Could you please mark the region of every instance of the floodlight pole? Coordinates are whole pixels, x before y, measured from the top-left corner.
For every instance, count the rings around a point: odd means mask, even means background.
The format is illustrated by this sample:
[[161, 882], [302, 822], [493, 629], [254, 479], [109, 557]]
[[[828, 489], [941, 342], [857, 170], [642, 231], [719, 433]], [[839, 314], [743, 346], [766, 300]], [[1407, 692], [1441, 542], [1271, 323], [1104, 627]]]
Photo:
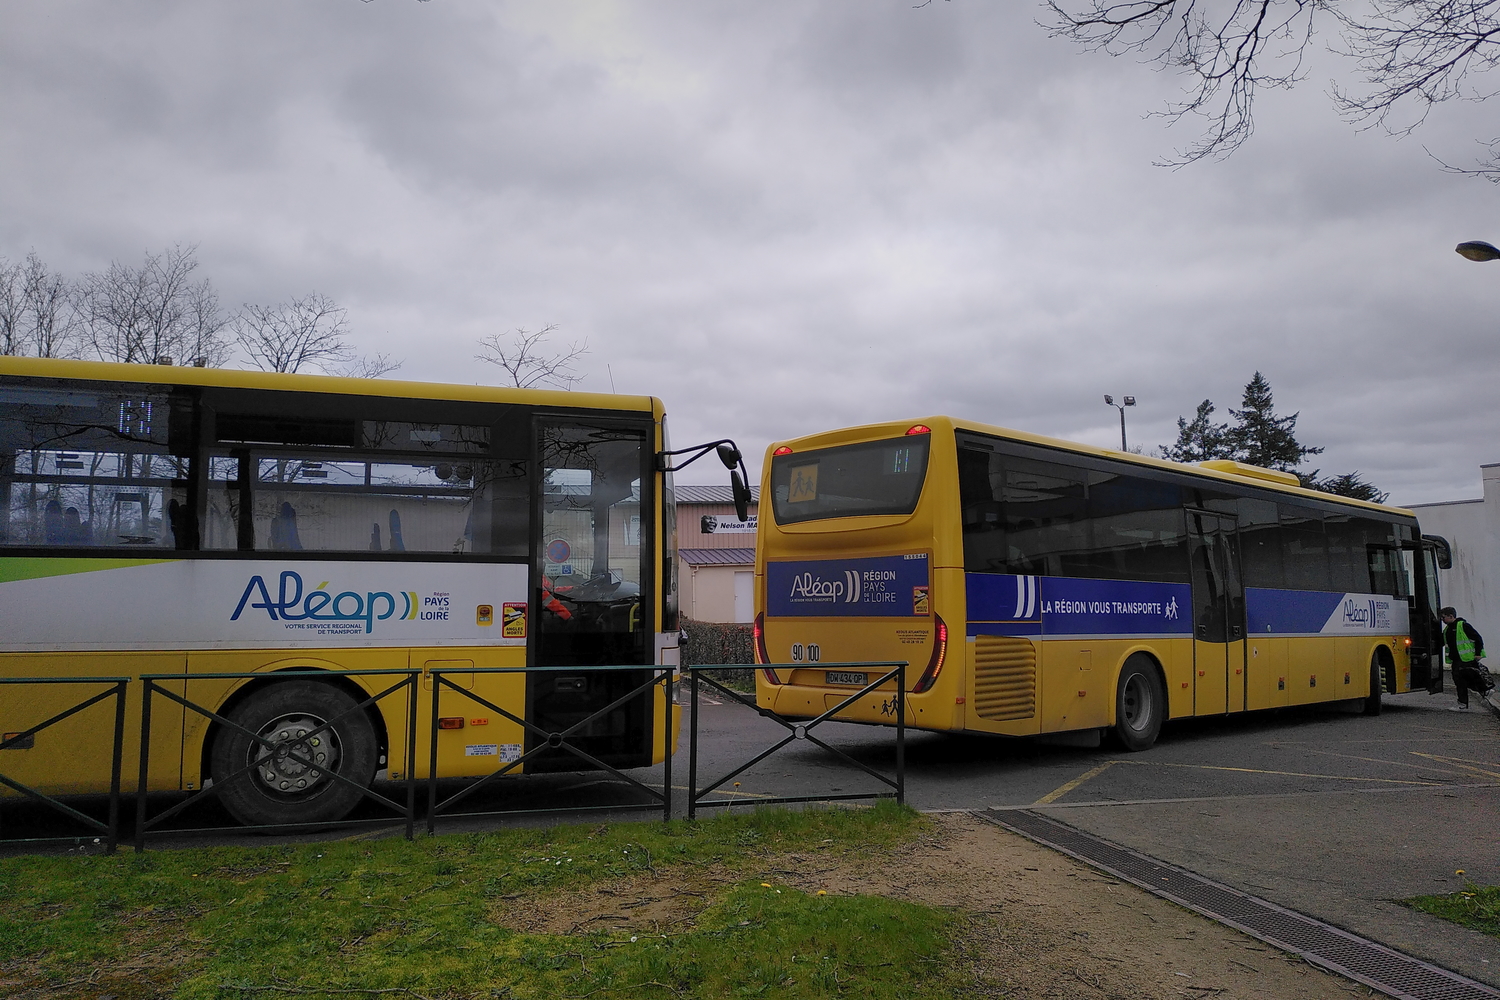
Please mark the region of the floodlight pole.
[[1105, 393], [1104, 399], [1107, 405], [1115, 406], [1120, 412], [1121, 450], [1123, 452], [1127, 451], [1125, 412], [1125, 407], [1136, 406], [1136, 400], [1134, 396], [1124, 396], [1121, 403], [1116, 403], [1113, 396]]

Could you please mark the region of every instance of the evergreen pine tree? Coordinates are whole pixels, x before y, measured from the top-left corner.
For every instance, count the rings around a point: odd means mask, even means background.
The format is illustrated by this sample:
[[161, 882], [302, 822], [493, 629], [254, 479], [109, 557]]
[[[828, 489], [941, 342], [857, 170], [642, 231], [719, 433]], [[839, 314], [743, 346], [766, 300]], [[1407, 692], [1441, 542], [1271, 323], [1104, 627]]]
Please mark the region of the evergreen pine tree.
[[1251, 381], [1245, 385], [1241, 410], [1229, 410], [1237, 422], [1228, 431], [1229, 444], [1236, 460], [1263, 467], [1294, 473], [1306, 456], [1323, 453], [1323, 447], [1302, 446], [1296, 439], [1295, 428], [1299, 413], [1282, 418], [1274, 412], [1272, 389], [1262, 373], [1256, 371]]
[[1160, 446], [1161, 456], [1170, 460], [1186, 463], [1194, 463], [1212, 459], [1234, 458], [1232, 447], [1228, 439], [1229, 425], [1222, 423], [1214, 423], [1211, 418], [1216, 406], [1206, 398], [1199, 404], [1195, 416], [1191, 422], [1180, 416], [1178, 420], [1179, 437], [1173, 446]]
[[1158, 446], [1161, 457], [1178, 462], [1195, 463], [1213, 459], [1229, 459], [1296, 474], [1304, 487], [1328, 493], [1380, 503], [1390, 495], [1361, 477], [1358, 471], [1319, 479], [1319, 469], [1301, 473], [1297, 469], [1307, 456], [1321, 454], [1324, 448], [1303, 445], [1296, 439], [1295, 428], [1299, 413], [1282, 418], [1275, 413], [1271, 388], [1267, 379], [1258, 370], [1244, 389], [1242, 409], [1229, 411], [1236, 421], [1232, 424], [1215, 423], [1211, 418], [1216, 409], [1210, 399], [1200, 403], [1192, 420], [1178, 417], [1178, 439], [1172, 446]]

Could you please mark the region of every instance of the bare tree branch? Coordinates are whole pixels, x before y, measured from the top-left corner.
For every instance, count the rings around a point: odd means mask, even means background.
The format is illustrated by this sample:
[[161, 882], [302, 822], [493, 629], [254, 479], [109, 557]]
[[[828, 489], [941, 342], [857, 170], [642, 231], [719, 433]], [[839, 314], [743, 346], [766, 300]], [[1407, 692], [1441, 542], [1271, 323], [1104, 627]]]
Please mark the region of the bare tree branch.
[[271, 306], [246, 304], [234, 323], [235, 339], [257, 368], [264, 371], [294, 373], [309, 365], [326, 370], [331, 365], [353, 361], [353, 351], [345, 338], [347, 331], [347, 311], [325, 296], [315, 293]]
[[1046, 0], [1053, 18], [1042, 25], [1053, 35], [1072, 39], [1090, 50], [1116, 55], [1138, 51], [1163, 68], [1173, 68], [1191, 77], [1188, 97], [1156, 114], [1176, 121], [1193, 114], [1209, 122], [1200, 139], [1161, 165], [1179, 166], [1209, 157], [1222, 157], [1234, 151], [1254, 133], [1253, 106], [1257, 90], [1262, 87], [1289, 89], [1302, 77], [1302, 53], [1314, 34], [1316, 15], [1338, 0], [1124, 0], [1082, 0], [1076, 7], [1061, 0]]
[[[1494, 69], [1500, 62], [1500, 23], [1497, 19], [1498, 0], [1373, 0], [1375, 10], [1363, 21], [1340, 12], [1339, 18], [1346, 28], [1346, 53], [1357, 59], [1371, 88], [1363, 97], [1336, 90], [1335, 95], [1340, 111], [1353, 120], [1377, 123], [1403, 135], [1420, 125], [1434, 105], [1453, 99], [1486, 100], [1496, 91], [1477, 91], [1466, 84], [1470, 76]], [[1391, 115], [1399, 106], [1415, 104], [1413, 119], [1403, 124], [1390, 125]]]
[[[1328, 48], [1355, 61], [1366, 82], [1359, 92], [1335, 87], [1335, 106], [1350, 121], [1380, 126], [1395, 134], [1405, 134], [1421, 125], [1434, 105], [1451, 100], [1485, 101], [1498, 91], [1475, 86], [1475, 79], [1500, 66], [1500, 0], [1259, 0], [1046, 0], [1051, 16], [1042, 25], [1053, 34], [1112, 55], [1141, 53], [1161, 68], [1175, 70], [1189, 77], [1188, 97], [1161, 113], [1175, 121], [1192, 114], [1208, 122], [1199, 139], [1168, 163], [1174, 165], [1231, 154], [1254, 133], [1254, 100], [1260, 87], [1289, 89], [1303, 78], [1303, 58], [1317, 31], [1332, 17], [1339, 31]], [[1458, 170], [1487, 177], [1500, 173], [1494, 142], [1479, 171]]]
[[403, 362], [392, 358], [388, 353], [379, 353], [369, 356], [356, 356], [341, 366], [330, 369], [330, 373], [344, 377], [373, 379], [383, 377], [401, 368]]
[[509, 334], [490, 334], [480, 339], [476, 359], [500, 366], [506, 373], [509, 383], [519, 388], [534, 388], [544, 384], [568, 390], [584, 377], [574, 372], [574, 363], [589, 352], [586, 342], [569, 344], [563, 353], [547, 353], [543, 344], [557, 328], [555, 324], [550, 324], [535, 332], [529, 332], [522, 327]]
[[0, 354], [46, 357], [62, 357], [73, 356], [76, 315], [72, 307], [68, 283], [59, 273], [51, 271], [32, 250], [23, 263], [9, 263], [0, 258]]
[[139, 269], [114, 261], [104, 273], [86, 273], [76, 292], [76, 306], [90, 346], [101, 359], [131, 363], [155, 363], [167, 361], [218, 366], [227, 361], [232, 349], [224, 332], [227, 322], [208, 279], [193, 283], [191, 276], [197, 267], [196, 246], [176, 246], [160, 254], [147, 253]]

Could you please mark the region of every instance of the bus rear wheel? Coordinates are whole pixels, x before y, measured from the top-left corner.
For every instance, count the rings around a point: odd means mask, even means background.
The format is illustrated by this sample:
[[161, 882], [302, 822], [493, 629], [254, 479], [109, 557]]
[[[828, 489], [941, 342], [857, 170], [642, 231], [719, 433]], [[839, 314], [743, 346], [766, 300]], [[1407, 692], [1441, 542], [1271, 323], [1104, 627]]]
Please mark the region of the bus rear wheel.
[[[221, 729], [210, 754], [210, 774], [223, 783], [219, 799], [237, 821], [251, 826], [332, 822], [343, 818], [353, 809], [372, 780], [377, 763], [378, 741], [369, 720], [350, 695], [330, 685], [301, 680], [275, 682], [251, 695], [227, 716], [230, 720], [268, 742], [269, 746], [236, 729]], [[357, 785], [334, 780], [331, 774], [341, 775]]]
[[1117, 687], [1115, 736], [1126, 750], [1134, 752], [1149, 749], [1157, 739], [1166, 711], [1166, 700], [1154, 663], [1140, 653], [1129, 657], [1121, 671]]

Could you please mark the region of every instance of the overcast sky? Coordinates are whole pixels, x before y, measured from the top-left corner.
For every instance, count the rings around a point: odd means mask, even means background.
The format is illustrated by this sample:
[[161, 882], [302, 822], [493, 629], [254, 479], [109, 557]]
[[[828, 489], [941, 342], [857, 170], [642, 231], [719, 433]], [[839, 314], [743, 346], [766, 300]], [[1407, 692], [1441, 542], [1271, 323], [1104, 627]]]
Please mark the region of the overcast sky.
[[[1135, 394], [1129, 438], [1153, 451], [1206, 396], [1226, 414], [1255, 369], [1265, 374], [1326, 474], [1358, 470], [1403, 503], [1479, 496], [1479, 464], [1500, 461], [1496, 427], [1500, 264], [1471, 264], [1452, 252], [1461, 239], [1500, 239], [1500, 187], [1443, 173], [1429, 154], [1466, 163], [1493, 134], [1498, 103], [1441, 108], [1412, 139], [1349, 128], [1330, 108], [1329, 79], [1349, 69], [1330, 56], [1313, 59], [1308, 81], [1290, 94], [1262, 94], [1253, 140], [1232, 158], [1171, 171], [1151, 164], [1192, 141], [1196, 125], [1143, 117], [1180, 94], [1181, 80], [1047, 38], [1028, 3], [838, 0], [755, 3], [476, 2], [0, 0], [0, 256], [37, 255], [69, 276], [190, 243], [226, 304], [275, 302], [316, 290], [346, 306], [359, 348], [405, 359], [399, 378], [497, 382], [473, 357], [480, 335], [557, 323], [559, 343], [587, 340], [585, 389], [657, 394], [667, 402], [675, 445], [732, 435], [757, 469], [767, 441], [853, 424], [944, 413], [1114, 447], [1119, 418], [1101, 396]], [[706, 462], [689, 481], [720, 481]]]

